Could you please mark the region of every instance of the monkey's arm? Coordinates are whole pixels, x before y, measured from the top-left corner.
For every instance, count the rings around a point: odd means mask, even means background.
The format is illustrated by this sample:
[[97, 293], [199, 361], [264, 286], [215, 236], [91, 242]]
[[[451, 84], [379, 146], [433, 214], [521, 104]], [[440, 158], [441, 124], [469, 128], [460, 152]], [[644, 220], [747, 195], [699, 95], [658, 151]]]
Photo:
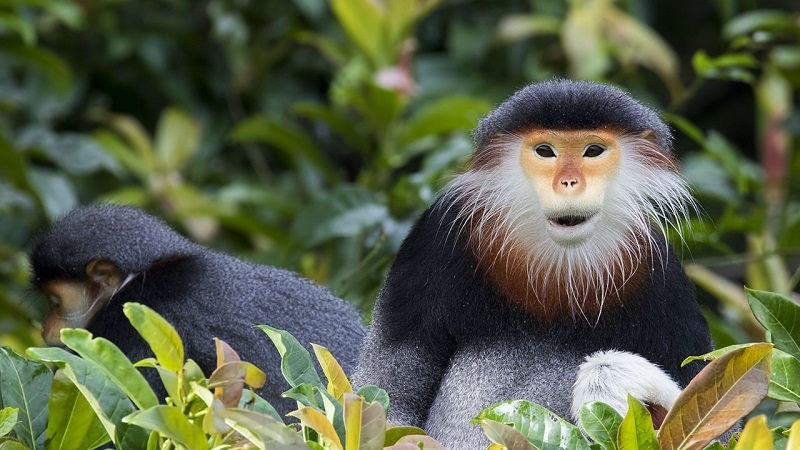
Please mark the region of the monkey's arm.
[[387, 390], [390, 398], [389, 421], [404, 425], [424, 426], [427, 415], [456, 346], [455, 339], [446, 325], [449, 321], [442, 320], [445, 315], [459, 314], [448, 307], [460, 293], [453, 290], [445, 278], [448, 271], [446, 260], [451, 254], [441, 242], [437, 242], [439, 219], [429, 210], [409, 234], [401, 248], [387, 278], [375, 307], [372, 322], [363, 346], [354, 381], [357, 386], [372, 384]]

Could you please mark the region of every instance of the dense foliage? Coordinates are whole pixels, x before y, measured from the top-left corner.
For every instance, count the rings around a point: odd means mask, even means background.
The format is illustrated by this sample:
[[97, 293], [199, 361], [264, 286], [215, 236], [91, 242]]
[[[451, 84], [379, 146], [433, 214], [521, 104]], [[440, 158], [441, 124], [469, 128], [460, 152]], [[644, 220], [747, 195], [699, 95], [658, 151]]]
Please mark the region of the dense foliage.
[[[783, 322], [765, 323], [740, 286], [771, 291], [795, 300], [800, 274], [800, 115], [797, 108], [800, 83], [800, 4], [793, 0], [717, 0], [712, 2], [635, 0], [494, 1], [490, 0], [11, 0], [0, 2], [0, 342], [19, 351], [41, 343], [37, 328], [46, 304], [28, 291], [26, 250], [39, 229], [78, 203], [113, 201], [141, 206], [167, 219], [196, 241], [251, 260], [291, 268], [326, 285], [368, 311], [392, 257], [409, 226], [471, 153], [470, 131], [480, 116], [524, 83], [557, 76], [616, 83], [663, 112], [676, 133], [675, 146], [702, 208], [690, 231], [678, 236], [690, 277], [697, 283], [719, 346], [764, 340], [763, 327], [780, 330]], [[4, 349], [2, 363], [16, 367], [40, 403], [34, 410], [0, 410], [0, 437], [10, 433], [31, 448], [48, 438], [89, 445], [116, 438], [137, 423], [163, 424], [144, 414], [122, 421], [135, 408], [166, 418], [200, 428], [200, 417], [247, 421], [237, 402], [216, 404], [205, 376], [191, 371], [173, 401], [192, 401], [191, 419], [157, 406], [144, 390], [119, 394], [115, 400], [129, 406], [105, 418], [92, 403], [85, 364], [104, 365], [87, 357], [97, 343], [78, 331], [68, 335], [82, 359], [46, 349], [33, 350], [31, 355], [62, 368], [55, 376], [42, 364]], [[798, 401], [797, 335], [776, 336], [772, 353], [760, 343], [734, 350], [751, 374], [772, 367], [769, 397], [759, 411], [770, 413]], [[513, 423], [530, 432], [533, 421], [550, 418], [530, 404], [516, 404], [511, 418], [489, 409], [476, 419], [498, 439], [518, 439], [503, 423]], [[740, 439], [782, 448], [800, 432], [768, 427], [756, 418]], [[359, 402], [380, 425], [377, 394], [356, 399], [341, 392], [307, 407], [323, 412]], [[608, 416], [601, 429], [631, 428], [614, 436], [641, 437], [644, 448], [663, 437], [634, 426], [642, 420]], [[333, 434], [309, 425], [302, 439], [350, 447], [339, 416]], [[207, 425], [208, 446], [229, 444], [212, 426], [230, 432], [220, 423]], [[68, 408], [86, 411], [74, 430], [66, 426]], [[602, 448], [618, 448], [611, 437], [589, 435]], [[258, 431], [295, 440], [270, 425]], [[404, 430], [375, 445], [396, 445]], [[232, 364], [256, 379], [258, 371], [243, 364]], [[40, 435], [9, 428], [23, 422]], [[3, 407], [15, 389], [2, 385]], [[319, 397], [326, 387], [312, 383]]]

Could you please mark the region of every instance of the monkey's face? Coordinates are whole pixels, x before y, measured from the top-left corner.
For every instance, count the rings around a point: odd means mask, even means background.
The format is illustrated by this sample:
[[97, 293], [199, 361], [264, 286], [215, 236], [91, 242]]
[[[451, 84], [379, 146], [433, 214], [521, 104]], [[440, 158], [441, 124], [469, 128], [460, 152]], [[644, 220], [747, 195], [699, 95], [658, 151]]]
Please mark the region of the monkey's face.
[[53, 346], [61, 345], [60, 332], [62, 328], [86, 328], [98, 311], [106, 305], [115, 292], [119, 290], [124, 284], [120, 272], [114, 264], [107, 260], [96, 260], [88, 263], [85, 270], [86, 274], [85, 279], [77, 280], [69, 278], [59, 278], [48, 281], [41, 285], [39, 289], [48, 299], [49, 311], [42, 325], [42, 336], [47, 344]]
[[537, 130], [526, 134], [520, 149], [520, 164], [527, 178], [533, 183], [539, 206], [546, 220], [547, 231], [554, 241], [564, 244], [575, 244], [583, 241], [590, 236], [601, 216], [604, 202], [610, 184], [618, 170], [621, 161], [620, 146], [616, 138], [619, 134], [598, 130], [587, 131], [559, 130]]

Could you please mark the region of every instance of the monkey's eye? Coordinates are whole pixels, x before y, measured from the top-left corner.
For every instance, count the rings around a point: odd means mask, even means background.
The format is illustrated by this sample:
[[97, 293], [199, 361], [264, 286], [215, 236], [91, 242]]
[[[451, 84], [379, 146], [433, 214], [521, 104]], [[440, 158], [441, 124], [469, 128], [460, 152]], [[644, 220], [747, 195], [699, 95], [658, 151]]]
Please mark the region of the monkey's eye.
[[556, 155], [553, 149], [550, 145], [542, 144], [536, 146], [534, 150], [538, 156], [542, 157], [547, 158], [555, 157]]
[[601, 146], [596, 144], [592, 144], [587, 147], [584, 152], [583, 156], [586, 157], [595, 157], [599, 156], [604, 153], [606, 149], [605, 148]]
[[50, 293], [46, 295], [46, 298], [51, 308], [52, 307], [57, 307], [60, 303], [60, 299], [56, 294]]

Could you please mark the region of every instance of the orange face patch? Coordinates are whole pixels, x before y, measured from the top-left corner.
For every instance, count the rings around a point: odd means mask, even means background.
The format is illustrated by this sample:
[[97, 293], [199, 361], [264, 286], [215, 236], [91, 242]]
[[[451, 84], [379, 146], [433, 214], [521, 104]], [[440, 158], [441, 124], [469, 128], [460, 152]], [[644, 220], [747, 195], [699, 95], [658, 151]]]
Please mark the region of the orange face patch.
[[594, 196], [593, 188], [604, 190], [607, 180], [615, 174], [620, 164], [621, 158], [620, 146], [615, 132], [598, 130], [535, 130], [526, 135], [520, 150], [520, 162], [526, 175], [538, 185], [541, 199], [544, 203], [552, 202], [554, 197], [577, 197], [585, 195]]

